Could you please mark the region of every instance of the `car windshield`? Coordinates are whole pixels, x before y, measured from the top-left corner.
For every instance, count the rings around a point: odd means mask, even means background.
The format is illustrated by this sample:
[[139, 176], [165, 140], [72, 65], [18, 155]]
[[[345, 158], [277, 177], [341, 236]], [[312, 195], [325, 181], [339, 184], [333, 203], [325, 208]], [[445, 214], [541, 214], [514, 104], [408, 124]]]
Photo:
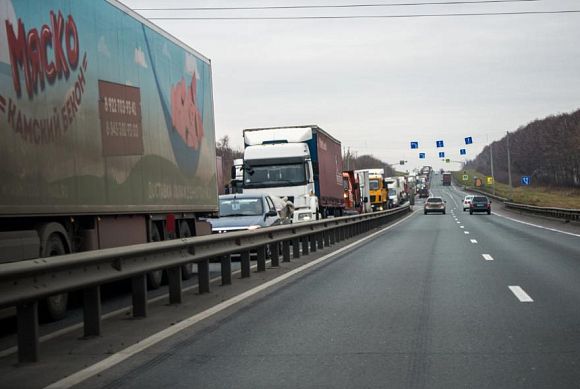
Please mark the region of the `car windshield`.
[[244, 183], [245, 187], [270, 187], [281, 186], [302, 185], [306, 183], [306, 171], [304, 163], [293, 163], [295, 164], [258, 165], [251, 165], [244, 173]]
[[444, 201], [440, 198], [430, 198], [426, 200], [428, 201], [426, 202], [431, 203], [441, 203]]
[[370, 190], [378, 190], [379, 188], [379, 180], [375, 179], [371, 179], [370, 181], [369, 179], [369, 186]]
[[255, 216], [263, 214], [263, 203], [261, 198], [243, 198], [239, 199], [219, 199], [219, 217], [246, 216]]

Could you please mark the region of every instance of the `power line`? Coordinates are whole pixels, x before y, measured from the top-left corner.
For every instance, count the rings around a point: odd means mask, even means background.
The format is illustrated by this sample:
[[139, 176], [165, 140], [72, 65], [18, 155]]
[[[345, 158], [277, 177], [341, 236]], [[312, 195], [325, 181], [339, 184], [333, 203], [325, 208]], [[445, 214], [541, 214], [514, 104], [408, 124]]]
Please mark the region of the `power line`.
[[339, 16], [299, 16], [277, 17], [148, 17], [149, 20], [304, 20], [327, 19], [376, 19], [399, 18], [419, 18], [442, 17], [463, 17], [486, 16], [521, 15], [535, 15], [558, 14], [565, 14], [580, 13], [580, 10], [557, 10], [555, 11], [528, 11], [506, 12], [492, 12], [470, 13], [455, 13], [433, 14], [410, 14], [388, 15], [361, 15]]
[[376, 7], [390, 7], [413, 6], [442, 5], [486, 4], [495, 3], [539, 2], [544, 0], [475, 0], [473, 1], [441, 1], [427, 2], [405, 3], [387, 3], [365, 4], [353, 4], [331, 5], [301, 5], [279, 6], [258, 6], [236, 7], [204, 7], [154, 8], [134, 8], [134, 10], [143, 11], [211, 11], [234, 10], [264, 10], [287, 9], [306, 9], [351, 8]]

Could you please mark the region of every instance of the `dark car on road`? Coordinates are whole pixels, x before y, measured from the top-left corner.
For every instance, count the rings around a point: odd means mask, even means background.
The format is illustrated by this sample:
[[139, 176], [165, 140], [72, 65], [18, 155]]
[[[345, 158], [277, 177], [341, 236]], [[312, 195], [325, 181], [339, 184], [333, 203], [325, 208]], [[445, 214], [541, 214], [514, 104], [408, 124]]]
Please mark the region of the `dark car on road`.
[[424, 207], [424, 213], [425, 215], [432, 212], [438, 212], [444, 214], [446, 213], [446, 203], [442, 198], [438, 197], [431, 197], [426, 200]]
[[475, 212], [486, 212], [488, 215], [491, 214], [491, 200], [484, 196], [474, 196], [470, 203], [469, 210], [470, 215], [471, 215]]

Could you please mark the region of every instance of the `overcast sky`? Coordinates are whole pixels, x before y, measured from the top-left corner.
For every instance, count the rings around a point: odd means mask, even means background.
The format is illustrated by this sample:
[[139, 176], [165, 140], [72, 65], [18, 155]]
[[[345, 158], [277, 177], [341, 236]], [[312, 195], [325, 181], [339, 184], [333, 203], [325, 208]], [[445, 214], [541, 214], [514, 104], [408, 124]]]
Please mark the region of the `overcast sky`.
[[[460, 160], [459, 149], [465, 136], [472, 136], [475, 144], [467, 147], [468, 157], [474, 158], [485, 144], [535, 119], [580, 108], [580, 13], [547, 15], [333, 20], [153, 21], [158, 25], [210, 59], [213, 70], [216, 138], [229, 135], [236, 147], [243, 147], [242, 129], [250, 127], [317, 124], [359, 154], [371, 154], [391, 164], [402, 159], [409, 161], [408, 169], [428, 163], [436, 167], [444, 166], [436, 156], [435, 140], [441, 139], [446, 142], [446, 153], [453, 160]], [[580, 0], [544, 0], [535, 2], [469, 5], [306, 10], [248, 11], [138, 11], [145, 16], [253, 16], [376, 15], [531, 11], [580, 9]], [[199, 0], [123, 0], [130, 8], [161, 7], [210, 7], [283, 5], [402, 3], [408, 0]], [[418, 160], [418, 152], [409, 150], [409, 141], [419, 141], [427, 160]]]

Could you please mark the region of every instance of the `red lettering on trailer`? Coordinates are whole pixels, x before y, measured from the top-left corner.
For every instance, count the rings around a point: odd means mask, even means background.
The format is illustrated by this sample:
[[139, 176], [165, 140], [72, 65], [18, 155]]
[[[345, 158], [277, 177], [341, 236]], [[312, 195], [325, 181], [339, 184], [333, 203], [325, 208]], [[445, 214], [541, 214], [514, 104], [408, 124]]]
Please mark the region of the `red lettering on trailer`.
[[[38, 85], [44, 91], [46, 81], [52, 85], [57, 78], [68, 80], [71, 70], [76, 70], [80, 56], [80, 41], [78, 35], [78, 30], [72, 15], [68, 15], [65, 22], [62, 12], [50, 11], [51, 26], [43, 25], [39, 31], [34, 27], [27, 32], [23, 22], [19, 19], [16, 27], [7, 19], [5, 23], [11, 63], [14, 89], [18, 97], [21, 97], [20, 70], [23, 70], [26, 89], [30, 100], [38, 93]], [[54, 56], [50, 62], [47, 54], [50, 46]]]

